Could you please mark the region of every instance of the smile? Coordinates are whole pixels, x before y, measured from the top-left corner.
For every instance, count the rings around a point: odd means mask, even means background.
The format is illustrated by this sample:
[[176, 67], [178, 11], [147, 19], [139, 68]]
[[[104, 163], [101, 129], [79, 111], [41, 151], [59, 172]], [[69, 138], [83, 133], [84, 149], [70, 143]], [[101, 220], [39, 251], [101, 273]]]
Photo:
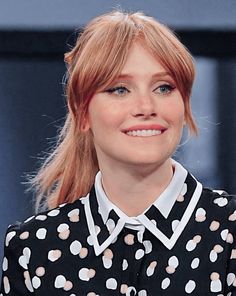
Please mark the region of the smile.
[[140, 137], [148, 137], [152, 136], [159, 135], [163, 132], [160, 130], [132, 130], [134, 131], [130, 131], [126, 132], [127, 135], [137, 137], [137, 136]]

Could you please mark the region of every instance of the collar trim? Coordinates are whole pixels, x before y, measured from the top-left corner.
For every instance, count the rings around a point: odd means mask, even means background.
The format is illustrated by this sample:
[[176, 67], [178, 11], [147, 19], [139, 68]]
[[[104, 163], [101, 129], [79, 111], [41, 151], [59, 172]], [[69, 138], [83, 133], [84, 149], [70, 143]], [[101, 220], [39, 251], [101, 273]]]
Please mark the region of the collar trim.
[[[153, 224], [144, 213], [135, 218], [147, 229], [158, 239], [170, 250], [172, 249], [186, 226], [193, 212], [194, 211], [199, 200], [202, 192], [202, 185], [196, 180], [196, 187], [178, 225], [174, 231], [170, 238], [169, 238], [157, 227]], [[84, 205], [88, 228], [91, 236], [95, 253], [98, 256], [113, 242], [120, 233], [126, 224], [126, 220], [122, 218], [119, 219], [115, 227], [109, 236], [105, 240], [100, 246], [99, 244], [96, 229], [90, 206], [90, 195], [88, 194], [82, 201]]]
[[[176, 160], [171, 159], [173, 165], [175, 169], [174, 174], [169, 184], [166, 188], [155, 201], [153, 204], [160, 212], [163, 216], [167, 219], [174, 204], [177, 198], [181, 192], [183, 188], [184, 182], [186, 178], [188, 173], [186, 169], [182, 165], [175, 161]], [[136, 217], [129, 217], [121, 210], [115, 205], [111, 202], [105, 193], [102, 186], [102, 176], [100, 170], [95, 177], [95, 190], [99, 207], [99, 212], [102, 217], [104, 224], [107, 222], [109, 214], [112, 209], [116, 212], [119, 217], [126, 220], [127, 223], [131, 222], [131, 224], [137, 224]], [[149, 209], [153, 205], [151, 205], [140, 215], [144, 215]]]

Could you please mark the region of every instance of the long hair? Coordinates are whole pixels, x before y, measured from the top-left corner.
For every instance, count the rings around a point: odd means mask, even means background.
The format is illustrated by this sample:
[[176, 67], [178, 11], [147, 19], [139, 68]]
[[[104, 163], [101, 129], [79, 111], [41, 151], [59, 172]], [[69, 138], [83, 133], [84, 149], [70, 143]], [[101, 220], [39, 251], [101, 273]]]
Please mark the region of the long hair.
[[169, 28], [154, 19], [140, 12], [132, 13], [125, 13], [118, 10], [95, 18], [86, 26], [83, 32], [78, 38], [76, 44], [72, 50], [64, 55], [68, 70], [67, 75], [66, 95], [68, 111], [65, 123], [59, 134], [57, 144], [52, 152], [44, 161], [36, 175], [30, 179], [30, 183], [36, 194], [36, 209], [53, 208], [65, 202], [70, 203], [87, 194], [90, 190], [99, 167], [91, 131], [84, 128], [85, 120], [88, 115], [88, 109], [89, 103], [96, 91], [111, 84], [120, 73], [126, 61], [129, 50], [134, 42], [139, 42], [149, 50], [170, 74], [174, 80], [182, 96], [185, 108], [185, 119], [191, 134], [197, 134], [197, 128], [191, 113], [190, 102], [191, 91], [194, 78], [194, 67], [193, 60], [188, 51]]

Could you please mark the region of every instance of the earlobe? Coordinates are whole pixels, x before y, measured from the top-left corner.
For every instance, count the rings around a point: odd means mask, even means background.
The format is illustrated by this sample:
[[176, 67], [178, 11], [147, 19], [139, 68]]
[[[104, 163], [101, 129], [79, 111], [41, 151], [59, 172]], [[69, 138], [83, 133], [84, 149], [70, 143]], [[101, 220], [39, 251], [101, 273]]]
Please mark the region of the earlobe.
[[82, 132], [86, 132], [90, 129], [90, 125], [89, 120], [88, 118], [84, 118], [84, 119], [81, 125], [81, 130]]
[[90, 126], [88, 122], [86, 122], [82, 124], [81, 129], [82, 132], [87, 132], [90, 128]]

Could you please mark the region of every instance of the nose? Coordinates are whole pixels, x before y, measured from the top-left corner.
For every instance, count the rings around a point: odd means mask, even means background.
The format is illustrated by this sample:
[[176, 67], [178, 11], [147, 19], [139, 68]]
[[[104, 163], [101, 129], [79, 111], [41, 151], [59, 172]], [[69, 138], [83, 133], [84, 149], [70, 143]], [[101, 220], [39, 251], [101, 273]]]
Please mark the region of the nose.
[[134, 98], [135, 103], [133, 107], [132, 114], [133, 116], [138, 117], [153, 117], [157, 116], [156, 103], [155, 105], [154, 99], [151, 95], [147, 94], [142, 94], [144, 95], [137, 95], [136, 98]]

